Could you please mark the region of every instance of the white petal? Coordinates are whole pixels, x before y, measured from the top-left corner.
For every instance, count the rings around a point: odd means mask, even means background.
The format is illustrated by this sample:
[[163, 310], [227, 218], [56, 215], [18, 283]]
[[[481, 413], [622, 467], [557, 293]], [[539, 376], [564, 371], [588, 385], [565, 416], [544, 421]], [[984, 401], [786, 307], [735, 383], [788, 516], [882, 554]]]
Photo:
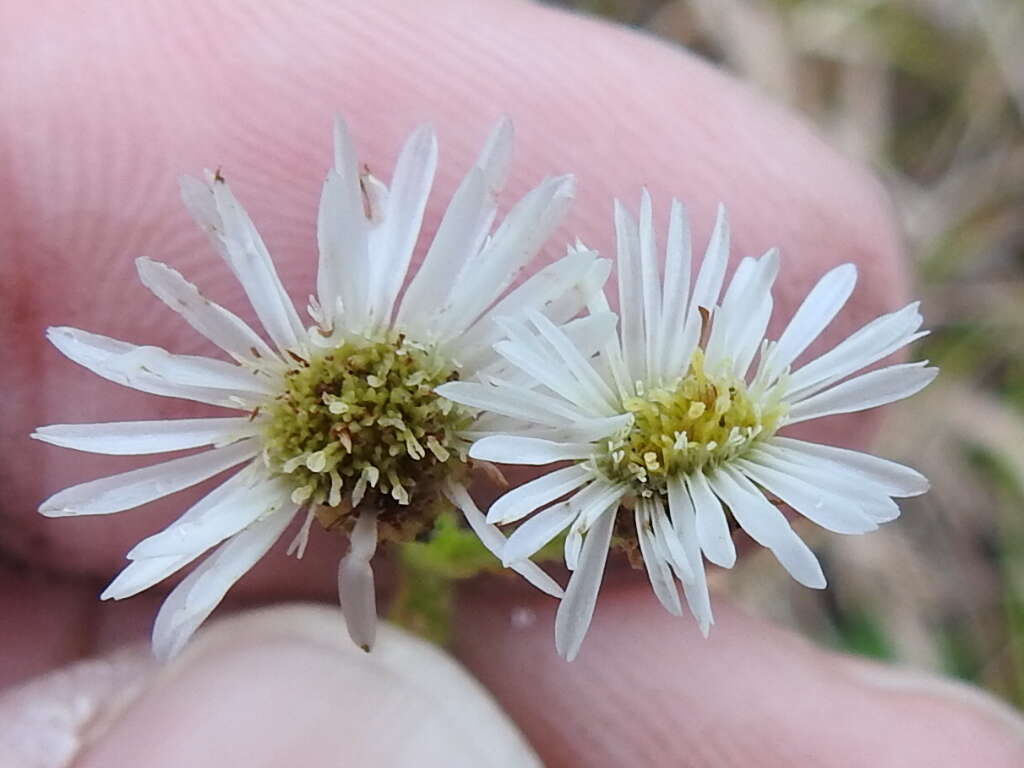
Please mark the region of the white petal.
[[172, 575], [203, 553], [198, 552], [193, 555], [179, 555], [144, 559], [130, 562], [106, 588], [100, 596], [102, 600], [112, 599], [117, 600], [128, 598], [140, 593]]
[[[537, 311], [529, 311], [526, 316], [555, 353], [557, 357], [572, 375], [576, 382], [575, 390], [582, 392], [597, 414], [609, 416], [617, 413], [618, 400], [607, 384], [564, 332]], [[614, 315], [607, 324], [609, 337], [614, 333]]]
[[509, 537], [503, 551], [502, 560], [506, 567], [531, 557], [570, 525], [577, 514], [566, 501], [542, 510], [519, 526]]
[[781, 512], [764, 497], [743, 475], [727, 466], [723, 466], [708, 477], [711, 486], [729, 507], [737, 522], [755, 541], [771, 550], [782, 565], [798, 582], [812, 588], [824, 588], [826, 581], [815, 555], [792, 529]]
[[139, 506], [197, 484], [256, 455], [260, 449], [259, 441], [251, 439], [228, 446], [91, 481], [70, 487], [55, 494], [41, 504], [38, 512], [48, 517], [115, 513]]
[[255, 523], [223, 544], [179, 584], [164, 601], [155, 622], [153, 632], [153, 646], [156, 656], [162, 660], [168, 660], [179, 652], [198, 627], [221, 601], [229, 589], [264, 556], [281, 535], [294, 516], [297, 507], [292, 505]]
[[925, 493], [930, 487], [929, 480], [914, 469], [883, 458], [856, 451], [779, 436], [774, 436], [770, 444], [787, 449], [805, 457], [820, 459], [850, 470], [884, 487], [890, 496], [905, 497], [915, 496]]
[[939, 369], [925, 367], [925, 361], [891, 366], [866, 373], [837, 385], [792, 406], [786, 418], [786, 423], [791, 424], [835, 414], [854, 412], [872, 408], [909, 397], [927, 386], [937, 375]]
[[156, 421], [116, 422], [85, 424], [59, 424], [40, 427], [30, 436], [44, 442], [75, 450], [112, 455], [138, 455], [168, 452], [209, 445], [225, 445], [256, 434], [261, 426], [246, 417], [226, 418], [188, 419]]
[[[485, 546], [501, 561], [506, 544], [506, 538], [496, 527], [487, 523], [484, 516], [463, 486], [450, 482], [445, 489], [445, 495], [463, 514], [471, 528]], [[564, 591], [553, 579], [533, 562], [526, 560], [510, 564], [510, 568], [520, 574], [530, 583], [542, 591], [555, 597], [562, 597]]]
[[616, 515], [616, 508], [610, 508], [605, 513], [598, 517], [584, 540], [578, 566], [571, 576], [565, 595], [558, 608], [555, 625], [555, 640], [557, 652], [571, 662], [576, 657], [591, 622], [605, 567]]
[[531, 465], [541, 465], [564, 460], [580, 460], [588, 458], [593, 454], [593, 445], [589, 443], [559, 443], [536, 438], [513, 436], [492, 436], [478, 441], [469, 449], [472, 458], [499, 463]]
[[[195, 556], [239, 532], [260, 518], [273, 514], [289, 505], [291, 490], [287, 484], [276, 478], [265, 477], [257, 484], [247, 479], [233, 483], [229, 481], [220, 487], [223, 492], [218, 500], [206, 499], [162, 531], [143, 540], [127, 553], [128, 558], [134, 560], [148, 558], [191, 554]], [[241, 473], [231, 480], [242, 477]]]
[[[216, 213], [216, 219], [199, 218], [199, 222], [219, 240], [221, 252], [245, 291], [261, 323], [280, 350], [301, 348], [304, 329], [291, 301], [284, 289], [268, 251], [250, 219], [225, 182], [215, 175], [208, 186]], [[183, 199], [189, 204], [183, 185]]]
[[701, 306], [710, 311], [717, 304], [724, 278], [729, 256], [730, 240], [729, 224], [725, 207], [720, 204], [717, 213], [716, 222], [711, 236], [695, 283], [692, 297], [688, 307], [691, 311]]
[[621, 348], [629, 383], [647, 379], [644, 326], [644, 307], [640, 276], [639, 253], [640, 246], [637, 225], [621, 203], [616, 199], [614, 209], [617, 249], [616, 265], [617, 269], [619, 312], [621, 323]]
[[665, 609], [672, 615], [681, 615], [682, 609], [677, 588], [670, 568], [654, 541], [654, 534], [652, 528], [650, 504], [645, 500], [641, 500], [637, 504], [634, 514], [636, 528], [642, 556], [654, 593]]
[[492, 504], [487, 515], [487, 522], [493, 524], [506, 524], [519, 520], [546, 504], [574, 491], [593, 477], [593, 473], [579, 464], [556, 470], [510, 490]]
[[491, 239], [483, 248], [477, 258], [467, 261], [459, 272], [447, 302], [439, 308], [439, 333], [447, 338], [455, 337], [474, 324], [483, 313], [511, 284], [521, 269], [534, 257], [541, 246], [562, 220], [574, 195], [575, 181], [570, 175], [546, 180], [515, 205]]
[[279, 359], [267, 344], [243, 321], [234, 314], [202, 296], [198, 289], [178, 272], [167, 265], [144, 258], [138, 258], [135, 263], [141, 280], [148, 289], [169, 307], [180, 314], [194, 329], [237, 360], [260, 364], [277, 365]]
[[655, 496], [651, 502], [650, 519], [654, 534], [656, 543], [663, 552], [665, 557], [671, 565], [681, 581], [693, 581], [694, 575], [689, 556], [681, 542], [679, 534], [666, 513], [661, 497]]
[[651, 198], [648, 190], [644, 188], [642, 192], [638, 225], [641, 290], [643, 301], [643, 316], [645, 339], [644, 349], [646, 374], [649, 379], [658, 376], [659, 359], [658, 357], [661, 346], [661, 310], [662, 298], [658, 272], [657, 247], [654, 230]]
[[698, 472], [686, 477], [686, 489], [678, 481], [669, 484], [671, 508], [685, 508], [683, 496], [687, 491], [695, 511], [695, 529], [700, 547], [710, 561], [724, 568], [732, 568], [736, 560], [735, 546], [725, 513], [719, 500], [710, 487], [703, 473]]
[[571, 254], [548, 265], [533, 275], [490, 309], [467, 331], [452, 341], [452, 356], [471, 367], [479, 367], [478, 359], [506, 334], [504, 329], [496, 322], [496, 318], [521, 316], [527, 308], [546, 312], [549, 306], [574, 289], [581, 294], [577, 304], [582, 307], [584, 300], [580, 289], [581, 277], [587, 274], [596, 261], [596, 254], [590, 250]]
[[156, 395], [180, 398], [231, 408], [242, 409], [251, 404], [259, 404], [270, 392], [270, 380], [228, 363], [200, 357], [173, 355], [157, 347], [144, 347], [68, 327], [53, 327], [47, 330], [47, 338], [68, 358], [106, 379], [130, 388]]
[[531, 391], [509, 386], [494, 386], [472, 382], [448, 382], [434, 389], [436, 393], [456, 403], [476, 409], [493, 412], [525, 421], [555, 427], [566, 426], [576, 419], [587, 418], [586, 414], [580, 412], [563, 401]]
[[475, 165], [464, 178], [450, 203], [424, 260], [404, 295], [398, 317], [399, 324], [433, 327], [438, 319], [438, 306], [446, 306], [446, 300], [455, 284], [459, 272], [467, 260], [477, 254], [494, 220], [497, 196], [504, 184], [512, 150], [512, 125], [505, 117], [496, 125]]
[[787, 381], [786, 398], [793, 402], [806, 398], [835, 382], [885, 357], [927, 333], [918, 331], [923, 320], [918, 310], [919, 303], [913, 303], [900, 310], [877, 318], [861, 328], [831, 350], [793, 372]]
[[424, 125], [415, 130], [403, 146], [396, 164], [381, 224], [371, 235], [371, 284], [372, 296], [371, 315], [379, 325], [389, 323], [395, 300], [404, 282], [419, 234], [424, 212], [436, 169], [438, 151], [436, 137], [432, 126]]
[[667, 240], [662, 308], [658, 357], [660, 368], [658, 372], [664, 382], [679, 374], [678, 368], [671, 368], [673, 340], [682, 334], [685, 323], [691, 275], [691, 238], [689, 224], [685, 209], [678, 200], [673, 199], [672, 203]]
[[831, 270], [822, 277], [806, 297], [780, 337], [772, 361], [773, 369], [780, 374], [816, 339], [843, 307], [854, 289], [857, 279], [857, 270], [855, 264], [844, 264]]
[[683, 580], [683, 589], [691, 613], [697, 621], [702, 635], [707, 638], [713, 618], [705, 570], [697, 530], [697, 520], [693, 497], [681, 491], [681, 486], [677, 485], [674, 494], [671, 485], [669, 501], [674, 527], [687, 554], [693, 574], [693, 580]]
[[351, 533], [349, 551], [340, 561], [338, 575], [339, 597], [348, 632], [354, 643], [365, 651], [370, 651], [375, 641], [377, 620], [374, 579], [370, 562], [376, 550], [378, 537], [377, 526], [377, 514], [375, 510], [361, 512]]
[[334, 124], [334, 167], [330, 170], [324, 183], [318, 212], [317, 231], [319, 262], [317, 277], [317, 290], [321, 306], [335, 326], [340, 318], [335, 317], [339, 301], [350, 323], [358, 327], [345, 326], [352, 330], [361, 330], [358, 326], [365, 317], [369, 278], [368, 223], [366, 219], [357, 156], [346, 124], [339, 117]]
[[735, 460], [735, 466], [751, 479], [782, 500], [796, 511], [827, 530], [843, 534], [860, 534], [876, 530], [878, 525], [859, 509], [857, 505], [825, 490], [829, 485], [824, 479], [819, 487], [778, 470], [769, 465], [761, 464], [755, 461]]

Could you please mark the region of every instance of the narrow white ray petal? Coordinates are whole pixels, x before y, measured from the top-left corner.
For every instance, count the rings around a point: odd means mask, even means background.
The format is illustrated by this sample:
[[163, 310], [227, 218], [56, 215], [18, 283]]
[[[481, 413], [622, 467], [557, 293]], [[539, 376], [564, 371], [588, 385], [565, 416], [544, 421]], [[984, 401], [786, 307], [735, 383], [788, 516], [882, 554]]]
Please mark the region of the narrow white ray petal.
[[203, 297], [196, 287], [175, 270], [167, 265], [144, 258], [138, 258], [135, 263], [142, 283], [160, 300], [183, 317], [189, 325], [238, 361], [259, 365], [280, 366], [280, 360], [267, 344], [243, 321], [231, 312]]
[[616, 515], [614, 506], [598, 517], [588, 533], [582, 547], [578, 565], [571, 576], [565, 595], [558, 608], [555, 625], [555, 642], [558, 653], [571, 662], [576, 657], [592, 619], [598, 593], [602, 581]]
[[100, 596], [102, 600], [119, 600], [129, 598], [146, 590], [175, 573], [199, 556], [201, 552], [191, 554], [142, 559], [130, 562], [106, 588]]
[[[618, 412], [618, 400], [608, 385], [565, 333], [537, 311], [528, 311], [526, 315], [537, 330], [554, 351], [563, 364], [570, 372], [587, 397], [588, 402], [593, 403], [594, 410], [604, 416], [612, 416]], [[607, 333], [609, 337], [614, 333], [615, 324], [613, 315], [607, 321]]]
[[617, 252], [616, 264], [617, 270], [619, 310], [621, 325], [621, 346], [623, 359], [630, 384], [647, 378], [644, 344], [644, 314], [639, 259], [639, 237], [636, 224], [622, 203], [616, 199], [614, 206]]
[[925, 367], [925, 361], [915, 363], [901, 364], [875, 370], [846, 381], [797, 403], [791, 407], [786, 418], [787, 425], [829, 415], [861, 411], [903, 399], [916, 393], [929, 384], [938, 373], [938, 369]]
[[148, 558], [201, 553], [242, 530], [260, 518], [273, 514], [289, 504], [291, 489], [279, 479], [267, 477], [254, 485], [246, 482], [237, 483], [215, 503], [204, 504], [198, 511], [195, 507], [165, 529], [141, 541], [126, 555], [133, 560]]
[[706, 365], [713, 370], [724, 360], [732, 360], [732, 374], [744, 378], [748, 367], [762, 340], [770, 318], [773, 304], [771, 290], [778, 273], [779, 261], [777, 249], [772, 249], [759, 259], [744, 259], [737, 270], [719, 310], [715, 315], [711, 335], [706, 352]]
[[476, 459], [501, 463], [527, 465], [542, 465], [558, 461], [587, 459], [593, 455], [593, 445], [589, 443], [559, 443], [536, 438], [509, 435], [488, 437], [476, 442], [470, 449], [470, 456]]
[[563, 401], [529, 390], [508, 386], [494, 386], [472, 382], [448, 382], [434, 389], [436, 393], [458, 404], [527, 421], [554, 427], [561, 427], [571, 423], [573, 419], [586, 419], [587, 415], [574, 409]]
[[652, 527], [650, 503], [646, 500], [639, 500], [634, 511], [635, 525], [643, 561], [655, 595], [664, 608], [671, 614], [678, 616], [682, 614], [682, 607], [672, 571], [654, 541], [654, 534]]
[[689, 311], [682, 328], [678, 331], [669, 335], [666, 339], [667, 350], [664, 366], [664, 381], [670, 382], [686, 374], [689, 369], [693, 354], [699, 344], [703, 323], [701, 314], [697, 307], [693, 306]]
[[[574, 319], [561, 326], [562, 331], [581, 354], [601, 369], [600, 373], [606, 382], [613, 383], [614, 379], [604, 370], [607, 365], [602, 365], [602, 359], [594, 357], [598, 352], [618, 344], [615, 332], [616, 316], [610, 312], [601, 312]], [[526, 388], [534, 388], [538, 383], [531, 376], [503, 358], [498, 357], [485, 368], [479, 371], [480, 378], [485, 381], [490, 377], [496, 377]], [[506, 317], [500, 319], [503, 335], [507, 335], [508, 328], [515, 322], [510, 318]], [[475, 359], [466, 360], [468, 370], [473, 370]], [[493, 347], [489, 356], [494, 359]], [[452, 357], [461, 360], [456, 352]]]
[[856, 505], [863, 513], [873, 519], [880, 515], [887, 517], [895, 516], [888, 488], [869, 477], [843, 465], [819, 458], [804, 455], [768, 442], [760, 445], [746, 455], [750, 460], [808, 484]]
[[580, 465], [572, 465], [546, 474], [510, 490], [493, 503], [487, 513], [487, 522], [493, 524], [505, 524], [517, 521], [548, 503], [574, 491], [593, 477], [593, 472]]
[[419, 234], [425, 208], [436, 170], [438, 151], [436, 136], [431, 125], [424, 125], [415, 130], [403, 146], [396, 164], [381, 224], [371, 235], [371, 285], [374, 289], [371, 314], [379, 325], [389, 323], [395, 301], [404, 282]]
[[433, 329], [444, 314], [437, 309], [448, 306], [447, 299], [456, 282], [458, 274], [466, 262], [475, 259], [494, 220], [497, 196], [503, 187], [510, 161], [512, 146], [512, 126], [508, 118], [502, 118], [493, 130], [473, 168], [466, 175], [452, 198], [423, 262], [406, 291], [399, 310], [398, 324]]
[[792, 529], [782, 513], [763, 496], [742, 474], [724, 465], [708, 477], [711, 487], [729, 507], [734, 517], [740, 525], [755, 541], [772, 551], [780, 563], [799, 583], [812, 588], [825, 588], [826, 580], [815, 555]]
[[[627, 413], [611, 417], [595, 419], [582, 419], [564, 427], [550, 428], [541, 428], [535, 431], [531, 430], [530, 436], [540, 437], [556, 442], [599, 442], [615, 435], [633, 424], [634, 418], [633, 414]], [[506, 433], [510, 431], [507, 427], [500, 432]]]
[[627, 487], [613, 484], [605, 480], [599, 478], [592, 483], [573, 495], [569, 500], [570, 505], [580, 513], [579, 517], [575, 524], [581, 532], [586, 532], [600, 514], [611, 504], [618, 506], [621, 500], [627, 493]]
[[667, 383], [681, 372], [671, 367], [673, 340], [683, 333], [690, 287], [692, 254], [690, 229], [685, 209], [678, 200], [672, 199], [667, 240], [663, 295], [662, 300], [661, 324], [659, 332], [660, 344], [658, 349], [659, 371], [662, 381]]
[[[205, 549], [197, 549], [189, 552], [133, 560], [103, 592], [101, 599], [124, 599], [151, 587], [202, 555]], [[254, 465], [250, 464], [219, 485], [184, 512], [171, 526], [188, 523], [206, 515], [208, 511], [219, 507], [226, 500], [239, 500], [237, 490], [251, 487], [255, 477], [262, 475], [262, 471], [256, 472]]]
[[747, 303], [747, 314], [739, 317], [730, 335], [730, 355], [733, 361], [733, 374], [740, 378], [746, 378], [748, 369], [764, 338], [772, 313], [774, 304], [772, 293], [774, 282], [778, 274], [779, 262], [777, 249], [772, 249], [758, 261], [759, 269], [747, 291], [747, 295], [744, 299]]
[[260, 449], [259, 440], [249, 439], [229, 446], [86, 482], [63, 490], [55, 494], [41, 504], [38, 512], [48, 517], [102, 514], [109, 514], [133, 508], [197, 484], [256, 455]]
[[378, 539], [376, 510], [364, 510], [359, 515], [350, 535], [349, 552], [340, 560], [338, 572], [338, 585], [339, 597], [349, 636], [357, 646], [368, 652], [372, 649], [376, 636], [377, 618], [374, 579], [371, 562], [376, 550]]
[[749, 478], [779, 498], [800, 514], [827, 530], [842, 534], [861, 534], [878, 529], [877, 524], [854, 503], [827, 491], [828, 481], [823, 479], [820, 486], [816, 486], [771, 467], [752, 460], [737, 459], [733, 464]]
[[[500, 342], [493, 347], [499, 355], [526, 373], [535, 381], [545, 386], [562, 398], [572, 404], [588, 417], [599, 417], [611, 415], [614, 411], [585, 384], [580, 383], [569, 366], [565, 362], [554, 357], [542, 346], [543, 342], [534, 337], [527, 340], [510, 340]], [[510, 330], [514, 326], [507, 324]]]
[[879, 317], [865, 325], [829, 351], [793, 372], [787, 380], [786, 397], [792, 401], [803, 399], [839, 380], [889, 355], [926, 334], [918, 331], [923, 321], [918, 309], [919, 303], [915, 302], [895, 312]]
[[176, 655], [184, 646], [198, 627], [221, 601], [229, 589], [260, 560], [279, 538], [294, 516], [296, 505], [290, 505], [255, 523], [223, 544], [206, 559], [169, 594], [158, 613], [153, 630], [153, 647], [155, 655], [164, 661]]
[[455, 281], [447, 302], [439, 308], [439, 331], [443, 337], [450, 338], [458, 335], [475, 323], [484, 312], [511, 284], [519, 272], [535, 255], [564, 217], [574, 194], [575, 180], [569, 175], [546, 180], [517, 203], [476, 258], [465, 263]]
[[223, 255], [245, 291], [258, 318], [270, 337], [281, 351], [301, 349], [304, 329], [295, 309], [282, 284], [267, 249], [252, 222], [223, 179], [213, 175], [208, 186], [216, 209], [217, 221], [199, 221], [220, 239]]
[[246, 417], [142, 421], [81, 424], [59, 424], [39, 427], [31, 436], [44, 442], [75, 450], [112, 455], [138, 455], [168, 452], [209, 445], [225, 445], [258, 433], [262, 426]]
[[[669, 486], [670, 509], [685, 509], [691, 501], [695, 511], [695, 529], [700, 547], [710, 561], [724, 568], [732, 568], [736, 560], [736, 551], [733, 539], [725, 513], [719, 500], [712, 490], [702, 472], [697, 472], [685, 477], [685, 489], [681, 480], [670, 481]], [[690, 502], [686, 502], [683, 495], [689, 495]], [[673, 522], [679, 527], [673, 516]]]
[[[140, 347], [129, 343], [67, 327], [52, 327], [47, 330], [47, 337], [65, 356], [103, 378], [139, 391], [162, 396], [181, 398], [228, 408], [244, 409], [265, 400], [269, 380], [247, 373], [238, 376], [226, 370], [237, 367], [224, 362], [189, 356], [175, 356], [155, 347]], [[202, 384], [207, 367], [198, 360], [212, 363], [208, 384]], [[222, 388], [222, 384], [240, 384], [244, 382], [246, 389]]]
[[857, 281], [856, 265], [847, 263], [833, 269], [822, 277], [806, 297], [778, 340], [772, 360], [772, 368], [777, 376], [795, 361], [832, 321], [850, 297]]
[[684, 593], [691, 613], [697, 621], [702, 635], [707, 638], [713, 618], [705, 570], [697, 528], [697, 517], [699, 513], [694, 506], [695, 500], [692, 495], [686, 493], [682, 486], [677, 485], [674, 493], [670, 485], [669, 505], [673, 523], [680, 541], [687, 554], [693, 574], [693, 580], [682, 580]]
[[542, 510], [519, 526], [515, 530], [509, 537], [503, 551], [502, 560], [506, 567], [531, 557], [551, 541], [572, 523], [577, 514], [566, 501]]
[[642, 191], [638, 225], [641, 290], [643, 301], [643, 317], [645, 340], [645, 360], [646, 376], [649, 380], [658, 376], [659, 351], [661, 346], [661, 312], [662, 298], [658, 270], [657, 246], [653, 222], [653, 216], [651, 196], [645, 187]]
[[[470, 496], [465, 487], [449, 481], [444, 490], [446, 496], [452, 504], [462, 512], [468, 524], [484, 545], [501, 561], [507, 538], [496, 527], [487, 523], [484, 516]], [[551, 577], [532, 561], [525, 560], [508, 565], [511, 569], [523, 576], [528, 582], [542, 591], [557, 598], [563, 597], [563, 590]]]
[[[342, 322], [347, 328], [356, 317], [361, 324], [365, 317], [369, 278], [368, 225], [364, 208], [364, 200], [357, 157], [347, 126], [339, 117], [334, 122], [334, 167], [329, 171], [323, 187], [317, 222], [317, 235], [319, 255], [317, 286], [320, 303], [334, 326]], [[346, 318], [335, 316], [340, 299]], [[351, 326], [350, 330], [362, 330]]]
[[[633, 395], [635, 390], [634, 382], [631, 380], [625, 364], [622, 351], [620, 336], [609, 338], [600, 351], [601, 358], [606, 366], [611, 381], [613, 381], [620, 397], [625, 397]], [[611, 312], [605, 293], [602, 289], [591, 294], [587, 303], [587, 308], [591, 315], [599, 315]]]
[[809, 458], [817, 458], [853, 471], [883, 486], [891, 496], [906, 497], [921, 495], [929, 489], [930, 483], [924, 476], [912, 468], [886, 459], [861, 452], [779, 436], [774, 436], [769, 444], [788, 449], [799, 455]]
[[451, 200], [423, 262], [402, 298], [397, 321], [401, 326], [430, 327], [434, 324], [439, 305], [444, 307], [444, 299], [450, 291], [464, 261], [472, 253], [481, 219], [485, 217], [490, 221], [488, 214], [491, 208], [488, 204], [489, 193], [483, 171], [475, 166], [466, 175]]
[[[463, 334], [452, 341], [453, 350], [469, 350], [469, 354], [459, 351], [453, 351], [451, 355], [466, 365], [478, 367], [480, 363], [475, 359], [484, 350], [488, 350], [506, 334], [496, 318], [520, 316], [527, 309], [545, 310], [554, 302], [571, 290], [577, 290], [582, 275], [586, 275], [596, 261], [596, 254], [590, 250], [571, 254], [548, 265], [533, 275], [491, 308], [471, 327]], [[578, 304], [582, 306], [584, 302], [581, 294]], [[435, 295], [432, 299], [435, 309], [437, 300]]]
[[689, 556], [683, 546], [679, 535], [669, 518], [660, 497], [656, 496], [651, 500], [650, 519], [656, 542], [665, 553], [667, 559], [682, 581], [693, 581], [694, 575]]
[[702, 307], [710, 311], [717, 303], [722, 286], [729, 257], [730, 237], [728, 219], [725, 207], [720, 204], [718, 208], [715, 225], [711, 236], [694, 286], [693, 293], [689, 306], [691, 310]]

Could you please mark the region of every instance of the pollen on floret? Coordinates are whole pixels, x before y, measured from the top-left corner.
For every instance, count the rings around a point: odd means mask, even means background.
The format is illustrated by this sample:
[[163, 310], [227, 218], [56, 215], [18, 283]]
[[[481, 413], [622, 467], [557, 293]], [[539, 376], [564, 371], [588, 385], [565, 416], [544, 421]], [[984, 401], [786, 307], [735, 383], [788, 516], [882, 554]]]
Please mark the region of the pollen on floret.
[[705, 370], [702, 351], [697, 349], [687, 374], [670, 387], [648, 387], [635, 396], [624, 398], [623, 407], [634, 416], [633, 424], [603, 443], [595, 461], [596, 469], [611, 481], [630, 487], [634, 495], [644, 497], [667, 493], [667, 479], [716, 467], [745, 453], [756, 443], [774, 434], [784, 414], [784, 407], [775, 400], [760, 403], [749, 395], [745, 382], [733, 376], [711, 374]]
[[264, 410], [264, 459], [270, 471], [287, 477], [293, 486], [292, 501], [310, 505], [324, 528], [348, 530], [354, 522], [353, 510], [361, 505], [379, 508], [378, 525], [380, 538], [407, 541], [429, 528], [440, 509], [442, 483], [468, 472], [466, 457], [467, 445], [455, 435], [469, 426], [472, 416], [433, 392], [438, 385], [458, 379], [456, 368], [432, 351], [416, 345], [397, 332], [378, 340], [355, 339], [302, 360], [286, 374], [285, 390]]

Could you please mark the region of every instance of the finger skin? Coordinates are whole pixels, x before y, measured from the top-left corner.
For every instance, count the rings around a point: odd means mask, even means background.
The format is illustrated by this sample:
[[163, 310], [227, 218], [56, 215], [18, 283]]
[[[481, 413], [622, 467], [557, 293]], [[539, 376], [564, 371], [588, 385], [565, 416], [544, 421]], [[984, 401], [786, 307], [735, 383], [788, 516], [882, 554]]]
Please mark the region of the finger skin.
[[568, 664], [555, 655], [552, 639], [554, 601], [525, 594], [517, 607], [499, 599], [485, 582], [466, 589], [461, 599], [457, 655], [497, 697], [551, 768], [585, 765], [594, 768], [633, 765], [699, 768], [826, 766], [833, 768], [957, 768], [968, 765], [1008, 768], [1024, 764], [1024, 724], [1011, 709], [963, 686], [916, 675], [902, 676], [886, 668], [820, 650], [793, 634], [745, 616], [720, 599], [715, 601], [716, 622], [707, 641], [690, 618], [678, 619], [667, 614], [650, 594], [649, 585], [612, 575], [603, 588], [591, 630], [577, 660]]
[[[71, 364], [42, 340], [45, 326], [66, 324], [187, 354], [212, 351], [190, 329], [149, 296], [133, 275], [133, 258], [142, 255], [169, 262], [199, 284], [210, 297], [241, 312], [243, 296], [176, 198], [177, 175], [221, 166], [260, 228], [296, 301], [313, 288], [315, 211], [328, 158], [331, 115], [344, 114], [368, 166], [386, 176], [401, 138], [419, 121], [436, 123], [443, 155], [427, 218], [429, 233], [494, 120], [508, 112], [517, 127], [516, 157], [505, 201], [516, 198], [545, 175], [572, 170], [579, 175], [578, 203], [544, 255], [552, 259], [577, 233], [607, 254], [612, 254], [611, 196], [635, 203], [642, 183], [650, 186], [663, 218], [671, 194], [689, 202], [697, 241], [704, 243], [719, 199], [731, 206], [736, 257], [779, 245], [786, 256], [778, 306], [783, 316], [826, 268], [851, 259], [864, 268], [856, 299], [829, 340], [903, 299], [897, 244], [876, 185], [825, 147], [806, 127], [725, 76], [681, 51], [616, 27], [523, 3], [310, 3], [299, 12], [289, 3], [134, 3], [130, 9], [96, 0], [71, 6], [57, 2], [9, 4], [0, 12], [8, 66], [0, 74], [0, 100], [20, 118], [0, 125], [0, 143], [9, 155], [0, 208], [1, 302], [13, 319], [0, 329], [7, 356], [0, 385], [19, 407], [5, 410], [0, 481], [8, 494], [3, 513], [3, 546], [59, 569], [108, 578], [121, 566], [124, 551], [178, 514], [196, 494], [185, 492], [146, 508], [100, 519], [43, 520], [32, 512], [41, 500], [64, 486], [138, 465], [142, 460], [81, 455], [30, 441], [26, 436], [36, 424], [202, 415], [202, 407], [127, 391]], [[324, 536], [301, 568], [278, 559], [258, 569], [241, 587], [321, 594], [331, 589], [327, 573], [341, 547]], [[841, 442], [856, 442], [871, 419], [836, 420]]]
[[76, 768], [123, 765], [213, 768], [236, 764], [248, 766], [413, 766], [455, 768], [529, 768], [540, 765], [522, 737], [481, 686], [439, 649], [386, 625], [372, 654], [364, 653], [349, 642], [339, 612], [311, 606], [290, 606], [239, 615], [221, 623], [215, 623], [132, 704], [118, 721], [86, 747], [75, 763]]

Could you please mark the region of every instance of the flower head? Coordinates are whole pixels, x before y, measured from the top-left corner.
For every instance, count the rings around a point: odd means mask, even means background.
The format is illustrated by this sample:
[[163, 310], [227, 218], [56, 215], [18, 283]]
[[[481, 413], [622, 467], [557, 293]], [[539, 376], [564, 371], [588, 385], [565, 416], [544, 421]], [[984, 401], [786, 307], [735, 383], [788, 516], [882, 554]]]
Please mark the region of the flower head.
[[[220, 173], [182, 180], [183, 200], [242, 286], [266, 334], [265, 339], [228, 310], [209, 301], [172, 267], [140, 258], [139, 277], [152, 292], [231, 360], [179, 355], [69, 328], [51, 328], [49, 338], [65, 355], [103, 377], [141, 391], [223, 407], [239, 413], [226, 418], [42, 426], [33, 437], [65, 447], [107, 454], [150, 454], [212, 446], [209, 450], [68, 488], [44, 502], [39, 511], [48, 516], [107, 514], [130, 509], [199, 483], [233, 467], [243, 466], [165, 530], [142, 541], [128, 555], [131, 562], [102, 595], [117, 599], [138, 593], [179, 570], [213, 547], [217, 547], [167, 598], [154, 627], [154, 648], [161, 657], [176, 653], [229, 589], [273, 545], [301, 510], [307, 515], [289, 550], [302, 555], [313, 521], [349, 534], [351, 548], [339, 567], [339, 593], [353, 640], [368, 649], [373, 643], [376, 620], [371, 561], [378, 539], [407, 541], [429, 529], [445, 505], [458, 507], [485, 544], [499, 552], [505, 540], [473, 503], [464, 486], [469, 470], [465, 433], [475, 418], [470, 410], [436, 395], [438, 385], [506, 367], [491, 347], [504, 333], [494, 319], [534, 311], [560, 325], [577, 314], [586, 301], [579, 285], [603, 282], [608, 266], [587, 253], [573, 252], [509, 291], [513, 282], [563, 217], [574, 190], [571, 176], [548, 178], [521, 199], [492, 234], [497, 194], [503, 184], [511, 152], [511, 126], [502, 120], [456, 192], [423, 261], [402, 295], [437, 163], [437, 141], [429, 125], [416, 130], [403, 146], [389, 187], [359, 167], [344, 123], [336, 124], [334, 165], [325, 181], [318, 219], [319, 270], [307, 329], [287, 295], [263, 241]], [[517, 568], [539, 588], [560, 596], [560, 588], [531, 562]]]
[[483, 405], [513, 421], [487, 420], [491, 433], [479, 432], [469, 456], [514, 464], [570, 463], [504, 494], [489, 510], [487, 520], [498, 525], [522, 521], [509, 538], [502, 558], [507, 565], [520, 564], [565, 531], [565, 562], [573, 572], [556, 620], [556, 647], [569, 660], [576, 656], [592, 616], [610, 546], [618, 548], [646, 569], [658, 600], [674, 615], [682, 612], [677, 579], [704, 635], [713, 622], [703, 558], [727, 568], [736, 562], [730, 521], [771, 551], [797, 581], [822, 589], [826, 581], [815, 555], [795, 533], [778, 507], [780, 501], [829, 531], [864, 534], [900, 514], [893, 498], [924, 493], [928, 482], [912, 469], [866, 454], [785, 437], [784, 428], [810, 419], [868, 409], [906, 397], [927, 386], [937, 372], [921, 363], [894, 365], [853, 376], [921, 336], [921, 319], [916, 303], [869, 323], [821, 357], [794, 367], [795, 362], [839, 312], [854, 289], [856, 270], [850, 263], [833, 269], [817, 283], [777, 340], [764, 340], [773, 307], [772, 288], [780, 265], [776, 250], [741, 261], [723, 294], [730, 235], [723, 208], [692, 286], [690, 240], [684, 208], [673, 200], [662, 276], [659, 272], [650, 197], [644, 192], [638, 225], [620, 204], [615, 205], [620, 326], [601, 293], [591, 300], [589, 321], [603, 329], [604, 343], [591, 340], [592, 355], [537, 312], [504, 323], [508, 336], [495, 348], [519, 373], [502, 382], [451, 382], [438, 388], [448, 398], [472, 407]]

